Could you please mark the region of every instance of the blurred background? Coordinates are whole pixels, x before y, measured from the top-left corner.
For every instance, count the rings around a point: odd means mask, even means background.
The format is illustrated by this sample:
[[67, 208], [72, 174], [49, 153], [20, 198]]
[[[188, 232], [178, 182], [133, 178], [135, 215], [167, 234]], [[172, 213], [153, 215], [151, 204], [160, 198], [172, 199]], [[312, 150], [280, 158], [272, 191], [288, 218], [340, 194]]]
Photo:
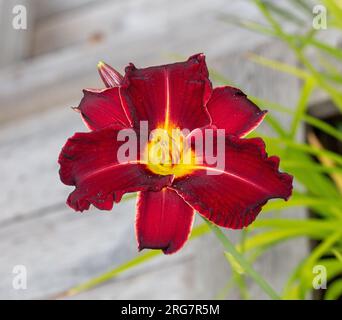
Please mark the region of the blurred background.
[[[281, 154], [285, 169], [295, 176], [296, 189], [294, 197], [288, 203], [272, 202], [260, 216], [260, 221], [246, 231], [227, 231], [226, 235], [235, 241], [240, 251], [246, 248], [246, 256], [277, 292], [282, 293], [285, 298], [302, 299], [323, 298], [327, 291], [313, 289], [313, 265], [324, 265], [328, 272], [328, 284], [333, 288], [327, 298], [339, 298], [342, 291], [341, 206], [341, 82], [342, 52], [339, 48], [342, 6], [339, 0], [316, 2], [312, 1], [196, 0], [97, 0], [0, 0], [0, 274], [0, 299], [64, 298], [127, 299], [242, 299], [246, 298], [263, 299], [268, 296], [228, 257], [214, 235], [207, 231], [187, 243], [183, 250], [175, 255], [150, 257], [138, 254], [134, 232], [135, 200], [129, 199], [114, 207], [111, 213], [93, 209], [81, 214], [75, 213], [64, 204], [71, 189], [59, 181], [57, 160], [59, 152], [68, 137], [77, 131], [87, 131], [77, 113], [70, 108], [77, 105], [82, 97], [82, 88], [103, 88], [96, 69], [97, 61], [102, 60], [122, 72], [129, 61], [141, 67], [183, 60], [194, 53], [205, 52], [214, 85], [232, 84], [239, 87], [264, 109], [269, 109], [268, 119], [255, 134], [265, 136], [271, 154]], [[60, 293], [111, 270], [115, 270], [96, 286], [76, 295]], [[19, 265], [27, 269], [27, 289], [15, 289], [12, 284], [16, 275], [14, 268]], [[24, 22], [15, 17], [22, 12], [27, 14], [26, 29]], [[328, 25], [324, 25], [324, 11], [318, 4], [326, 9]], [[128, 261], [133, 261], [134, 268], [129, 268]]]

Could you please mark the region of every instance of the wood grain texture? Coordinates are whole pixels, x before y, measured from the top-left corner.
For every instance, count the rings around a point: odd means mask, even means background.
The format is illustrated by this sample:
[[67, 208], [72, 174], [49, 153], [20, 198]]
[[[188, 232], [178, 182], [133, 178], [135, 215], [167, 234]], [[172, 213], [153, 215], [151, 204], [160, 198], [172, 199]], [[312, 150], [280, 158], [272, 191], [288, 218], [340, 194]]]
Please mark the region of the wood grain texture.
[[[96, 5], [96, 3], [100, 3], [109, 0], [70, 0], [66, 1], [44, 0], [30, 0], [35, 7], [36, 15], [35, 15], [37, 22], [39, 22], [46, 19], [47, 20], [53, 17], [64, 14], [64, 13], [69, 12], [69, 13], [80, 10], [83, 7]], [[110, 0], [108, 1], [114, 1]]]
[[[50, 46], [49, 52], [0, 71], [0, 124], [35, 111], [44, 110], [79, 99], [82, 88], [100, 86], [96, 71], [96, 65], [99, 60], [107, 61], [120, 71], [131, 61], [135, 62], [137, 66], [165, 63], [175, 59], [172, 55], [179, 55], [185, 58], [195, 53], [203, 52], [207, 54], [209, 63], [234, 51], [245, 50], [266, 39], [261, 36], [257, 36], [253, 33], [241, 30], [220, 20], [218, 15], [224, 10], [229, 11], [230, 5], [223, 5], [224, 0], [206, 1], [177, 1], [172, 5], [166, 0], [156, 1], [145, 0], [147, 5], [143, 5], [145, 1], [138, 1], [137, 8], [134, 1], [120, 2], [121, 10], [112, 10], [114, 15], [108, 15], [111, 11], [100, 5], [94, 12], [89, 9], [83, 17], [82, 11], [74, 13], [79, 17], [80, 22], [74, 20], [74, 15], [63, 17], [75, 25], [67, 29], [63, 28], [69, 24], [62, 21], [42, 40], [40, 45]], [[93, 28], [98, 27], [103, 29], [106, 35], [95, 42], [88, 39], [86, 30], [83, 25]], [[104, 13], [108, 21], [121, 21], [121, 29], [108, 30], [104, 18], [100, 15]], [[53, 38], [68, 39], [69, 34], [75, 35], [75, 43], [67, 43], [63, 42], [57, 47], [52, 46], [59, 41]], [[87, 16], [99, 14], [99, 18], [90, 24]], [[119, 4], [115, 1], [109, 5], [114, 7]], [[243, 36], [244, 42], [240, 41]]]
[[[14, 64], [16, 62], [26, 58], [31, 54], [31, 47], [33, 38], [35, 14], [35, 7], [31, 5], [31, 0], [23, 0], [19, 2], [15, 0], [0, 0], [0, 37], [1, 41], [0, 62], [0, 69], [6, 66]], [[12, 22], [16, 14], [13, 13], [13, 8], [17, 5], [25, 6], [27, 15], [27, 30], [21, 29], [17, 30], [13, 28]]]

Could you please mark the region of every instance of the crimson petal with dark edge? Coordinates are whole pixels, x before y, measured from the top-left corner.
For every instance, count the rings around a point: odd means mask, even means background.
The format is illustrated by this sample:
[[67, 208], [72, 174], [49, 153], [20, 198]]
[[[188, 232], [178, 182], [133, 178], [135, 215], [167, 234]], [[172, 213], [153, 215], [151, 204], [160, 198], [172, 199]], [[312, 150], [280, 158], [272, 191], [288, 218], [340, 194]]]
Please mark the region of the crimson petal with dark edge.
[[[268, 158], [265, 148], [264, 142], [259, 138], [247, 139], [240, 139], [234, 136], [227, 136], [225, 140], [225, 166], [222, 170], [206, 163], [196, 169], [189, 175], [175, 179], [172, 186], [187, 202], [201, 214], [216, 224], [221, 226], [235, 229], [239, 229], [248, 225], [253, 222], [263, 206], [269, 199], [276, 198], [288, 199], [292, 191], [292, 176], [278, 171], [279, 162], [279, 158], [274, 156]], [[208, 175], [207, 170], [217, 170], [218, 175]]]
[[120, 93], [120, 87], [114, 87], [116, 88], [102, 89], [103, 90], [87, 89], [83, 90], [84, 96], [81, 101], [79, 106], [76, 109], [80, 111], [82, 117], [89, 129], [96, 130], [104, 128], [113, 125], [120, 125], [124, 127], [129, 127], [130, 123], [126, 114]]
[[59, 161], [60, 167], [60, 175], [62, 182], [68, 185], [73, 185], [77, 188], [69, 195], [67, 202], [72, 208], [78, 211], [87, 210], [91, 204], [95, 205], [98, 209], [108, 210], [112, 209], [113, 201], [119, 202], [123, 194], [127, 192], [144, 191], [150, 190], [157, 191], [170, 184], [171, 180], [171, 176], [161, 176], [149, 173], [145, 168], [145, 165], [130, 162], [120, 163], [117, 158], [118, 150], [122, 142], [117, 141], [118, 130], [111, 128], [107, 128], [102, 130], [85, 133], [77, 133], [67, 141], [60, 154]]
[[211, 94], [211, 84], [208, 78], [208, 72], [205, 61], [204, 55], [199, 54], [191, 57], [185, 62], [171, 64], [153, 67], [138, 69], [132, 64], [126, 68], [126, 74], [122, 85], [123, 89], [122, 92], [126, 99], [127, 103], [127, 107], [132, 115], [133, 123], [135, 127], [139, 127], [139, 121], [147, 121], [151, 130], [160, 127], [165, 127], [165, 122], [181, 129], [187, 129], [191, 130], [205, 126], [210, 123], [210, 118], [205, 106]]
[[242, 91], [236, 88], [228, 86], [220, 87], [214, 89], [211, 97], [207, 105], [208, 110], [212, 119], [212, 125], [220, 129], [225, 129], [227, 134], [232, 134], [241, 137], [246, 135], [261, 123], [267, 112], [260, 110], [253, 102], [252, 103]]
[[165, 188], [161, 191], [157, 192], [142, 192], [138, 194], [136, 225], [136, 232], [139, 250], [146, 248], [162, 249], [164, 253], [169, 254], [174, 253], [182, 247], [188, 238], [191, 230], [194, 218], [194, 211], [175, 191]]

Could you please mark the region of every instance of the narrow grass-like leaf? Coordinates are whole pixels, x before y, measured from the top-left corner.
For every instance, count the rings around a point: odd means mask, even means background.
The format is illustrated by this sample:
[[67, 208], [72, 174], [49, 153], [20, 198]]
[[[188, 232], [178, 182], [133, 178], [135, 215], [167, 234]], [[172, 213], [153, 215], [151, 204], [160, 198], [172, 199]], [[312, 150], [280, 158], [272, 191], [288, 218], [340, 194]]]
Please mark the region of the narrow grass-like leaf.
[[319, 129], [325, 133], [329, 134], [330, 135], [340, 141], [342, 141], [342, 132], [338, 130], [332, 126], [325, 122], [317, 118], [315, 118], [306, 114], [302, 116], [302, 118], [305, 122], [318, 129]]
[[263, 213], [275, 210], [279, 210], [286, 209], [292, 207], [297, 207], [299, 206], [315, 208], [316, 206], [325, 207], [331, 205], [337, 206], [342, 210], [342, 200], [338, 197], [318, 197], [296, 194], [289, 199], [289, 200], [285, 202], [282, 200], [277, 200], [269, 201], [263, 208]]
[[249, 53], [248, 58], [258, 64], [269, 67], [269, 68], [289, 74], [303, 80], [312, 79], [312, 76], [307, 72], [303, 69], [275, 60], [267, 58], [257, 55], [253, 53]]
[[314, 87], [314, 83], [310, 77], [308, 80], [306, 80], [301, 90], [300, 96], [296, 107], [296, 110], [293, 117], [290, 132], [290, 139], [294, 139], [296, 136], [297, 130], [299, 126], [302, 117], [305, 113], [307, 108], [310, 96]]
[[[308, 139], [309, 143], [319, 149], [323, 149], [323, 147], [320, 142], [316, 136], [313, 132], [309, 132], [308, 135]], [[333, 180], [334, 181], [337, 188], [342, 195], [342, 175], [337, 173], [336, 173], [329, 174]], [[323, 164], [328, 167], [334, 168], [336, 166], [335, 165], [334, 161], [324, 156], [319, 156], [319, 161]]]
[[272, 288], [259, 273], [257, 273], [251, 265], [235, 247], [230, 241], [223, 233], [220, 228], [210, 222], [204, 218], [203, 218], [222, 244], [224, 246], [225, 250], [229, 252], [236, 260], [250, 277], [252, 277], [254, 280], [267, 295], [272, 299], [278, 300], [282, 298], [272, 289]]
[[[121, 274], [152, 259], [162, 254], [162, 250], [149, 250], [148, 252], [142, 253], [130, 260], [122, 264], [117, 267], [106, 272], [86, 282], [76, 286], [66, 291], [55, 296], [54, 298], [61, 298], [73, 296], [82, 292], [90, 289], [108, 281]], [[194, 239], [203, 235], [211, 231], [205, 223], [193, 228], [190, 239]]]
[[233, 270], [239, 274], [244, 274], [245, 272], [245, 270], [243, 268], [237, 261], [232, 254], [228, 252], [224, 252], [225, 256], [227, 260], [230, 264]]
[[[319, 264], [318, 260], [326, 254], [330, 249], [337, 241], [341, 240], [342, 232], [335, 232], [329, 236], [315, 248], [309, 256], [301, 267], [299, 272], [299, 276], [303, 287], [306, 288], [310, 288], [312, 284], [312, 277], [313, 273], [312, 272], [314, 265]], [[338, 261], [334, 260], [335, 265], [337, 261], [338, 270], [342, 271], [342, 265]], [[329, 276], [332, 277], [331, 271]]]
[[306, 24], [306, 20], [305, 22], [301, 17], [296, 16], [293, 11], [288, 10], [282, 7], [277, 5], [276, 3], [268, 1], [264, 1], [265, 6], [269, 9], [268, 10], [272, 12], [276, 15], [282, 18], [286, 21], [291, 21], [300, 26], [302, 26]]
[[331, 251], [335, 256], [337, 259], [341, 264], [342, 266], [342, 253], [338, 250], [334, 248], [332, 248]]
[[286, 170], [297, 169], [307, 171], [307, 173], [313, 172], [334, 173], [342, 174], [342, 168], [336, 167], [328, 167], [321, 164], [315, 164], [310, 162], [306, 163], [306, 162], [301, 163], [296, 161], [284, 160], [281, 162], [281, 166], [286, 172]]
[[268, 141], [270, 143], [277, 143], [285, 145], [290, 148], [306, 152], [310, 154], [321, 156], [325, 156], [335, 161], [340, 165], [342, 165], [342, 156], [334, 152], [323, 149], [316, 148], [309, 145], [295, 142], [291, 141], [293, 140], [288, 140], [269, 137], [263, 136], [264, 140]]
[[330, 232], [342, 232], [342, 222], [340, 225], [334, 221], [325, 220], [321, 219], [281, 219], [272, 218], [268, 219], [259, 219], [253, 223], [252, 228], [278, 228], [283, 230], [286, 229], [304, 228], [308, 229], [325, 231]]
[[329, 286], [324, 296], [324, 299], [327, 300], [336, 300], [342, 296], [342, 279], [337, 279], [339, 280], [335, 280], [333, 283], [329, 284]]

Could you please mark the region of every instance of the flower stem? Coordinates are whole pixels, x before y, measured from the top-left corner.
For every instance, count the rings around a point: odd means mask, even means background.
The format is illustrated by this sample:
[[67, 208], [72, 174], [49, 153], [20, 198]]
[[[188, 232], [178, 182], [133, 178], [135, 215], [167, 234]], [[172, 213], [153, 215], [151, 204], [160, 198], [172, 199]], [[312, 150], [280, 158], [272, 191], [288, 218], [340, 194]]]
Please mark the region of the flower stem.
[[254, 280], [260, 287], [271, 299], [276, 300], [281, 300], [281, 298], [272, 288], [266, 281], [251, 265], [244, 257], [235, 247], [233, 243], [224, 235], [220, 228], [208, 221], [208, 220], [204, 219], [205, 221], [214, 233], [223, 246], [235, 259], [249, 276], [254, 279]]

